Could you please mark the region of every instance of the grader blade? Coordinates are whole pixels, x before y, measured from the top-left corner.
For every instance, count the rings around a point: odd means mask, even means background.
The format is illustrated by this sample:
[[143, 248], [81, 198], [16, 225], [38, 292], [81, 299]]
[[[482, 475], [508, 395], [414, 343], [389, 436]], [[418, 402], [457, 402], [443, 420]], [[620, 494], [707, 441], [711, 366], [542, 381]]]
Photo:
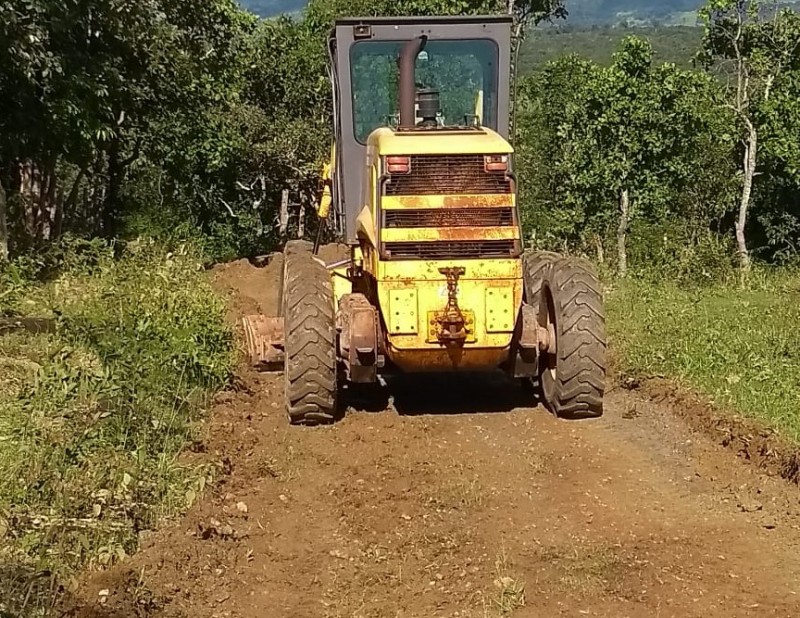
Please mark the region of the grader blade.
[[263, 371], [278, 371], [283, 368], [284, 358], [284, 318], [267, 317], [263, 315], [251, 315], [243, 318], [245, 341], [251, 364], [257, 369]]

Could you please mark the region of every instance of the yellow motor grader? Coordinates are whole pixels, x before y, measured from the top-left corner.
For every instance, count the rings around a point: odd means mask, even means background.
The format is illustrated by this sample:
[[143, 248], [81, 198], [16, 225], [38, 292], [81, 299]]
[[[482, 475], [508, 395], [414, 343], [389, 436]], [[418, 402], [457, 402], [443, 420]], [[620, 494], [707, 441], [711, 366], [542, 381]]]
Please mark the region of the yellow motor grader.
[[318, 209], [319, 218], [349, 247], [349, 259], [327, 265], [317, 254], [319, 242], [289, 241], [284, 250], [280, 316], [247, 316], [244, 326], [253, 363], [266, 369], [282, 365], [285, 381], [285, 406], [292, 424], [321, 424], [336, 420], [338, 394], [344, 386], [374, 383], [387, 372], [490, 372], [500, 370], [536, 386], [544, 403], [559, 417], [582, 418], [602, 415], [606, 362], [603, 304], [598, 280], [589, 263], [546, 252], [524, 252], [512, 147], [509, 141], [511, 19], [495, 17], [351, 18], [337, 20], [328, 42], [334, 106], [332, 158], [324, 173], [325, 187]]

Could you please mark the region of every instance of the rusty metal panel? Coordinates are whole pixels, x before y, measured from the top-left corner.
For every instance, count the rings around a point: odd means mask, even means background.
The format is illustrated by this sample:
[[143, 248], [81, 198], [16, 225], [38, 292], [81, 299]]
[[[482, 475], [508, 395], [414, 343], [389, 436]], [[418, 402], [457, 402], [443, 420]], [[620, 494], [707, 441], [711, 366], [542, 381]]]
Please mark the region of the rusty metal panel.
[[462, 279], [462, 283], [467, 280], [483, 280], [492, 281], [513, 279], [518, 281], [521, 288], [522, 274], [522, 265], [520, 259], [490, 259], [480, 260], [444, 259], [442, 260], [394, 261], [382, 261], [377, 263], [376, 276], [380, 283], [399, 282], [406, 283], [428, 281], [436, 281], [444, 284], [444, 278], [438, 270], [442, 267], [455, 267], [463, 265], [468, 265], [465, 275]]
[[415, 155], [410, 158], [411, 163], [409, 173], [395, 176], [385, 186], [385, 195], [452, 195], [475, 194], [494, 194], [513, 193], [513, 184], [510, 178], [503, 173], [489, 172], [485, 170], [484, 155], [465, 155]]
[[395, 335], [416, 335], [419, 331], [418, 321], [419, 322], [418, 298], [416, 289], [394, 289], [389, 291], [389, 315], [384, 317], [388, 324], [390, 334]]
[[519, 256], [521, 252], [521, 243], [516, 239], [500, 240], [455, 240], [396, 242], [384, 242], [383, 248], [386, 258], [390, 260], [435, 260], [458, 259], [468, 260], [486, 258], [506, 258]]
[[506, 240], [516, 240], [520, 238], [519, 229], [515, 227], [469, 227], [435, 228], [407, 228], [401, 229], [397, 228], [383, 229], [381, 233], [381, 240], [388, 243], [439, 241]]
[[514, 302], [513, 288], [505, 287], [488, 287], [485, 291], [485, 303], [486, 329], [487, 333], [513, 332], [516, 321], [517, 312]]
[[382, 196], [381, 201], [381, 210], [429, 209], [453, 209], [458, 210], [468, 208], [506, 208], [515, 206], [515, 198], [513, 194], [482, 195], [470, 194], [463, 195], [434, 195], [412, 196]]
[[348, 379], [353, 382], [362, 383], [371, 383], [377, 380], [377, 368], [381, 361], [379, 353], [379, 322], [376, 308], [372, 306], [364, 295], [356, 293], [344, 296], [341, 300], [337, 317], [337, 329], [339, 333], [339, 355], [346, 368]]
[[467, 208], [460, 209], [413, 209], [384, 211], [382, 228], [386, 229], [399, 228], [445, 228], [449, 227], [462, 228], [485, 228], [508, 227], [515, 225], [514, 209], [510, 207], [490, 208]]

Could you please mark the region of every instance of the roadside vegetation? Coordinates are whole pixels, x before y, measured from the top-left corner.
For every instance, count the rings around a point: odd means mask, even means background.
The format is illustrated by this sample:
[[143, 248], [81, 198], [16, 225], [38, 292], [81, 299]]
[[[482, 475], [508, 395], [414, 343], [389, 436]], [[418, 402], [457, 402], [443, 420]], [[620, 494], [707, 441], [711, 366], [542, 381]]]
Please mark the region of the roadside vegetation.
[[[314, 235], [319, 172], [330, 149], [331, 99], [324, 46], [333, 17], [344, 14], [381, 15], [514, 12], [519, 33], [529, 33], [520, 53], [515, 145], [527, 246], [589, 256], [610, 282], [609, 323], [624, 375], [670, 377], [798, 438], [797, 269], [800, 245], [800, 16], [780, 3], [751, 0], [710, 0], [701, 14], [702, 28], [543, 33], [534, 26], [562, 18], [566, 0], [436, 2], [425, 0], [313, 0], [297, 15], [261, 20], [231, 0], [88, 0], [77, 5], [49, 0], [0, 0], [0, 320], [43, 320], [44, 332], [16, 331], [0, 335], [0, 611], [40, 598], [80, 567], [110, 564], [135, 548], [138, 534], [191, 503], [215, 472], [192, 464], [188, 452], [209, 396], [227, 382], [234, 361], [232, 336], [200, 265], [270, 252], [290, 237]], [[280, 220], [281, 204], [288, 204], [289, 222]]]
[[[108, 565], [136, 549], [139, 533], [185, 508], [216, 474], [212, 464], [195, 464], [180, 453], [194, 439], [210, 394], [227, 382], [234, 358], [232, 337], [223, 320], [224, 305], [205, 280], [196, 254], [187, 249], [171, 253], [145, 242], [116, 246], [98, 241], [86, 242], [64, 242], [43, 260], [19, 260], [5, 270], [0, 314], [14, 312], [38, 318], [43, 333], [17, 329], [0, 336], [0, 613], [21, 609], [29, 598], [28, 612], [35, 610], [41, 596], [30, 592], [42, 588], [54, 591], [77, 567]], [[33, 284], [37, 274], [47, 281]]]
[[672, 283], [623, 282], [609, 293], [608, 316], [619, 377], [624, 382], [656, 377], [671, 378], [695, 392], [704, 394], [722, 409], [732, 410], [764, 423], [796, 443], [800, 443], [800, 329], [800, 271], [757, 271], [746, 289], [720, 282], [700, 287], [687, 287]]

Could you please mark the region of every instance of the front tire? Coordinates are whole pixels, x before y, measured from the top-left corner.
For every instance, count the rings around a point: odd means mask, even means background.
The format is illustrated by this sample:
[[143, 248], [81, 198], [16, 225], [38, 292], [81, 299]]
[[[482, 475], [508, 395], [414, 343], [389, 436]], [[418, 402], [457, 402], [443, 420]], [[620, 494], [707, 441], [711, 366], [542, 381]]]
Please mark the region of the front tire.
[[304, 251], [287, 251], [285, 256], [282, 301], [285, 333], [285, 363], [284, 367], [286, 408], [291, 423], [295, 425], [311, 425], [328, 424], [335, 420], [337, 397], [336, 335], [332, 285], [327, 268], [315, 259], [312, 253]]
[[572, 258], [561, 258], [550, 263], [543, 278], [539, 308], [539, 324], [550, 331], [551, 347], [540, 356], [539, 377], [543, 398], [548, 408], [559, 418], [574, 419], [597, 418], [603, 415], [603, 400], [605, 388], [607, 346], [603, 302], [600, 283], [591, 265], [583, 260]]

